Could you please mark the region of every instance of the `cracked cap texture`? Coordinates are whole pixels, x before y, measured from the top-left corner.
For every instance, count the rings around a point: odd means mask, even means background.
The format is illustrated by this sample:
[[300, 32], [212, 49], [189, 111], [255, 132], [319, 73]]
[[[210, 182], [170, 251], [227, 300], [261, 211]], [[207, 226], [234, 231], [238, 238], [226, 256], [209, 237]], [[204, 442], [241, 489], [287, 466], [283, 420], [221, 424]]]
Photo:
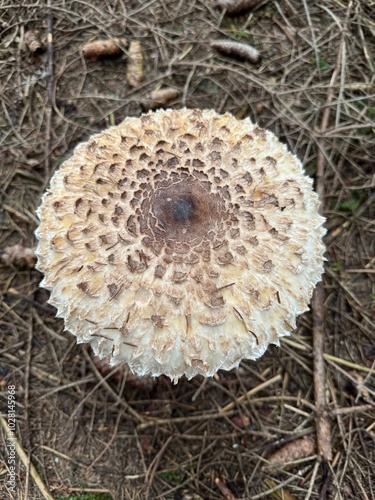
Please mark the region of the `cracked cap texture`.
[[210, 377], [219, 370], [236, 368], [242, 359], [256, 359], [264, 353], [269, 343], [279, 344], [279, 337], [287, 335], [295, 328], [297, 316], [306, 310], [314, 288], [323, 271], [323, 218], [318, 213], [319, 203], [310, 178], [305, 175], [301, 164], [272, 133], [247, 120], [239, 121], [229, 114], [220, 115], [210, 110], [161, 110], [126, 120], [120, 124], [92, 137], [76, 148], [73, 155], [54, 176], [38, 210], [38, 268], [45, 276], [41, 286], [51, 291], [49, 302], [57, 308], [57, 316], [64, 319], [66, 328], [81, 342], [90, 343], [96, 355], [109, 358], [112, 365], [125, 361], [136, 374], [166, 375], [176, 382], [183, 374], [190, 378], [198, 374]]

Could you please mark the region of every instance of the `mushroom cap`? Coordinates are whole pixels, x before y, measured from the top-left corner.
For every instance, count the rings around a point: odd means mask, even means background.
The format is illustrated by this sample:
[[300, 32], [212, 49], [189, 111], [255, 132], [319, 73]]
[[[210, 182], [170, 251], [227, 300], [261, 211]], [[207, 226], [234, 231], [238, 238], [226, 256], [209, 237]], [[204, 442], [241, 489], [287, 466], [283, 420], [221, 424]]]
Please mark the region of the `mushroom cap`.
[[51, 291], [49, 302], [57, 308], [57, 316], [64, 319], [66, 329], [73, 333], [80, 343], [90, 343], [96, 355], [109, 358], [112, 366], [125, 361], [136, 375], [166, 375], [176, 382], [183, 374], [190, 378], [198, 374], [211, 377], [220, 369], [231, 370], [243, 360], [260, 358], [270, 343], [279, 344], [279, 338], [289, 334], [296, 327], [296, 316], [307, 310], [313, 290], [323, 271], [323, 217], [318, 214], [319, 202], [310, 178], [304, 174], [301, 162], [270, 132], [247, 120], [240, 121], [229, 114], [220, 115], [213, 111], [181, 109], [151, 112], [138, 118], [129, 118], [82, 143], [55, 174], [38, 210], [40, 225], [38, 229], [37, 268], [46, 275], [40, 285]]

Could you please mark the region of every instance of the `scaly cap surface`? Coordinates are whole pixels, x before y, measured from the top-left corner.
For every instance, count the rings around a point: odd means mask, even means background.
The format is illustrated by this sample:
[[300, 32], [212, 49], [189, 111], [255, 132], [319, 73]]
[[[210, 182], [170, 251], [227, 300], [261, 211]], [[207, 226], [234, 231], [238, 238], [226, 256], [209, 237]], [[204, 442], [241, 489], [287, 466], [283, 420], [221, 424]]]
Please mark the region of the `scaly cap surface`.
[[112, 365], [125, 361], [136, 374], [166, 375], [176, 382], [183, 374], [190, 378], [198, 374], [211, 377], [217, 370], [237, 367], [242, 359], [256, 359], [262, 355], [270, 343], [279, 344], [279, 338], [290, 333], [295, 327], [297, 316], [306, 310], [314, 288], [323, 271], [323, 219], [318, 213], [319, 199], [312, 189], [312, 180], [305, 175], [301, 164], [272, 133], [260, 128], [248, 119], [239, 121], [229, 114], [219, 115], [213, 111], [184, 109], [151, 112], [138, 118], [127, 118], [120, 124], [92, 137], [77, 147], [73, 155], [53, 177], [38, 212], [41, 223], [38, 229], [38, 269], [46, 275], [41, 285], [51, 291], [50, 303], [56, 307], [67, 328], [81, 342], [89, 342], [97, 356], [110, 358]]

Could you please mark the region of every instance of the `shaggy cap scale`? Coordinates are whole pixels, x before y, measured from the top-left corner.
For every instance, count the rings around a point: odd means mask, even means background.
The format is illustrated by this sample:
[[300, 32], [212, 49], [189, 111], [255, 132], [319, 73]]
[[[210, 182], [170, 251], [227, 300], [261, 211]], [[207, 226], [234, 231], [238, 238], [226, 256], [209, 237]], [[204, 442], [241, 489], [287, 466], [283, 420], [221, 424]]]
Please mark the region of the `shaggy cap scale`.
[[166, 375], [176, 382], [183, 374], [190, 378], [198, 374], [210, 377], [220, 369], [228, 370], [237, 366], [242, 359], [256, 359], [262, 355], [270, 343], [278, 344], [280, 337], [287, 335], [295, 328], [297, 316], [306, 310], [314, 288], [323, 271], [323, 219], [318, 213], [318, 196], [313, 192], [311, 179], [305, 176], [301, 164], [273, 134], [251, 123], [249, 119], [239, 121], [229, 114], [219, 115], [213, 111], [185, 110], [161, 111], [127, 119], [119, 125], [91, 137], [88, 142], [79, 145], [72, 156], [53, 177], [38, 212], [41, 223], [38, 229], [38, 269], [46, 275], [41, 285], [51, 291], [50, 303], [56, 307], [67, 328], [81, 342], [89, 342], [97, 356], [110, 358], [112, 365], [125, 361], [136, 374]]

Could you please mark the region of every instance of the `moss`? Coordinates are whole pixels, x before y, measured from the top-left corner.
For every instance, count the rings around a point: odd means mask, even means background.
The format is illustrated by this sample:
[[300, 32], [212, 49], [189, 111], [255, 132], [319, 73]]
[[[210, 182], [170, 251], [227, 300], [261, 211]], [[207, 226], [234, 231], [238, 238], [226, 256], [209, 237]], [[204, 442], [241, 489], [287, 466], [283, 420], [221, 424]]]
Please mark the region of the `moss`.
[[113, 500], [111, 495], [104, 493], [99, 493], [95, 492], [91, 493], [84, 492], [86, 493], [79, 493], [72, 495], [66, 496], [60, 495], [56, 497], [56, 500]]
[[182, 483], [186, 478], [186, 474], [184, 471], [180, 470], [168, 470], [160, 473], [159, 476], [160, 477], [165, 480], [169, 483], [173, 485], [178, 485]]

